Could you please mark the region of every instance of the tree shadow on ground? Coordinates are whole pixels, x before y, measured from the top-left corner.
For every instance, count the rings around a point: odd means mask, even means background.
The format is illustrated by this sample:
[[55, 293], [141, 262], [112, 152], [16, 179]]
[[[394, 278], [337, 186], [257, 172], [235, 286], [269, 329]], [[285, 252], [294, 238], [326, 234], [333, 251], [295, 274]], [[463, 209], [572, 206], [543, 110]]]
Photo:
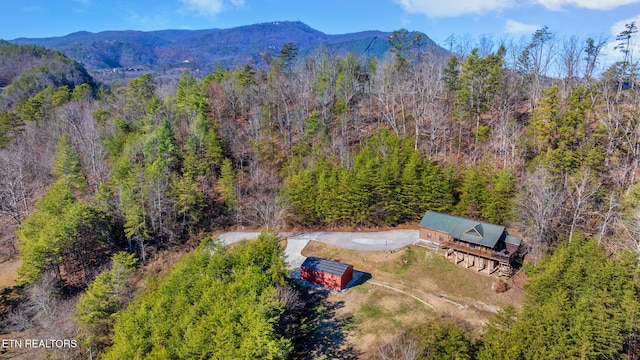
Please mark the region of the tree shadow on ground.
[[351, 316], [346, 317], [337, 315], [337, 311], [344, 306], [344, 301], [332, 302], [327, 299], [331, 291], [308, 288], [302, 288], [306, 304], [300, 326], [302, 330], [294, 342], [294, 350], [291, 359], [309, 360], [321, 358], [330, 359], [359, 359], [359, 352], [346, 340], [348, 329], [353, 326], [354, 320]]

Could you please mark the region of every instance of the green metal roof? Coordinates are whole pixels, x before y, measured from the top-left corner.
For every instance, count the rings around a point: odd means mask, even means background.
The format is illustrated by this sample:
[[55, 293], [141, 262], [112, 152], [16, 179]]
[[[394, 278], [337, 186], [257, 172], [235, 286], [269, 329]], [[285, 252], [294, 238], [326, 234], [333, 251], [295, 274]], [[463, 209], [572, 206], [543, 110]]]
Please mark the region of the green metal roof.
[[420, 222], [419, 226], [447, 233], [448, 235], [461, 240], [493, 248], [500, 239], [504, 232], [504, 226], [496, 225], [488, 223], [440, 213], [432, 211], [427, 211]]
[[523, 239], [507, 235], [505, 238], [505, 242], [508, 243], [516, 245], [521, 245]]
[[423, 217], [419, 224], [420, 227], [424, 227], [443, 232], [448, 233], [459, 223], [462, 218], [457, 217], [432, 211], [427, 211]]

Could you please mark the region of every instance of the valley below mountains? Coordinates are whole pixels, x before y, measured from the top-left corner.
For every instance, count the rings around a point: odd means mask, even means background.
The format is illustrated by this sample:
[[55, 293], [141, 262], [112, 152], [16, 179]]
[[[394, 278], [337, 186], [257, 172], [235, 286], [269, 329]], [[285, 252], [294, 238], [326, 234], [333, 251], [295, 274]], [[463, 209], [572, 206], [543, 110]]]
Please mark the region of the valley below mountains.
[[[219, 63], [222, 67], [229, 68], [250, 64], [255, 67], [261, 67], [268, 64], [270, 58], [276, 56], [283, 45], [290, 42], [296, 45], [303, 57], [321, 51], [336, 56], [343, 56], [350, 52], [357, 56], [382, 58], [391, 49], [388, 40], [392, 33], [377, 31], [366, 31], [348, 34], [330, 35], [314, 29], [301, 22], [284, 21], [250, 25], [227, 29], [139, 31], [107, 31], [96, 33], [81, 31], [61, 37], [41, 38], [19, 38], [10, 41], [14, 43], [41, 46], [60, 51], [67, 56], [81, 63], [90, 71], [121, 69], [131, 71], [168, 70], [172, 69], [187, 70], [200, 70], [206, 74], [214, 69]], [[448, 53], [424, 35], [424, 47], [428, 51], [443, 55]]]

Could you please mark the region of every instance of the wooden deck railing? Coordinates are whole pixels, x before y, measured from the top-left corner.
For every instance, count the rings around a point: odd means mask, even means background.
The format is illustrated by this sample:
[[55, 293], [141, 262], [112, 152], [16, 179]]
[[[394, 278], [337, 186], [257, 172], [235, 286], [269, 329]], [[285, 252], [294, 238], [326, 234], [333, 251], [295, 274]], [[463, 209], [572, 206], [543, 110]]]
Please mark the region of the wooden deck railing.
[[481, 257], [498, 261], [502, 263], [508, 263], [510, 260], [510, 254], [505, 254], [486, 247], [478, 246], [472, 247], [470, 244], [466, 243], [450, 241], [447, 241], [442, 243], [441, 247], [448, 248]]

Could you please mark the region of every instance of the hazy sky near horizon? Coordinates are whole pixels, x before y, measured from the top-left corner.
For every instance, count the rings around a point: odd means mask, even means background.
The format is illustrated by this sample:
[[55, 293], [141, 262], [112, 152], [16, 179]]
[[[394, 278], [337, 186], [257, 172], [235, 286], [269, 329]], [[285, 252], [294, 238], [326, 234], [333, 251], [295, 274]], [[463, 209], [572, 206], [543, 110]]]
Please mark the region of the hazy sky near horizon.
[[547, 26], [552, 33], [565, 37], [608, 37], [612, 42], [618, 33], [624, 29], [624, 24], [635, 20], [640, 27], [640, 0], [259, 0], [25, 0], [2, 0], [2, 11], [0, 15], [0, 39], [12, 40], [21, 37], [56, 37], [79, 31], [140, 30], [229, 28], [249, 24], [278, 21], [301, 21], [314, 28], [328, 34], [336, 34], [369, 30], [391, 31], [402, 28], [424, 32], [437, 43], [444, 44], [449, 36], [477, 38], [484, 36], [495, 39], [514, 38], [529, 38], [536, 29]]

